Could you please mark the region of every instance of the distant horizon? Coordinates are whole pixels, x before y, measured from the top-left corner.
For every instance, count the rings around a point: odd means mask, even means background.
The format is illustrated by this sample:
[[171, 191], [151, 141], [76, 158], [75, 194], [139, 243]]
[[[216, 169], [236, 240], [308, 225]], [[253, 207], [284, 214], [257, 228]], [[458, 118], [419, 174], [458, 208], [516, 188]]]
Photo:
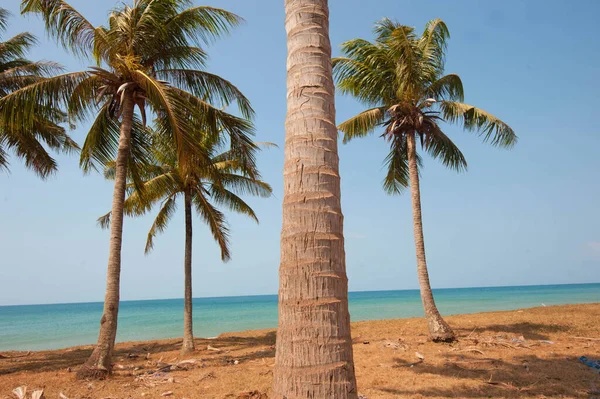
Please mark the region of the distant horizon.
[[[598, 285], [600, 282], [573, 283], [539, 284], [526, 284], [504, 285], [457, 287], [444, 287], [432, 288], [433, 291], [461, 289], [465, 290], [483, 288], [505, 288], [528, 287], [542, 287], [565, 286], [588, 285]], [[0, 305], [0, 308], [8, 307], [29, 306], [65, 305], [92, 304], [101, 304], [105, 301], [83, 301], [81, 302], [40, 303], [28, 303], [16, 304]], [[193, 299], [220, 299], [233, 298], [277, 296], [277, 293], [269, 294], [234, 295], [212, 296], [194, 296]], [[410, 288], [408, 289], [392, 289], [370, 290], [364, 290], [348, 291], [349, 294], [354, 293], [370, 293], [415, 291], [419, 291], [419, 288]], [[183, 300], [183, 297], [173, 297], [169, 298], [154, 298], [121, 300], [120, 303], [131, 302], [156, 301]]]

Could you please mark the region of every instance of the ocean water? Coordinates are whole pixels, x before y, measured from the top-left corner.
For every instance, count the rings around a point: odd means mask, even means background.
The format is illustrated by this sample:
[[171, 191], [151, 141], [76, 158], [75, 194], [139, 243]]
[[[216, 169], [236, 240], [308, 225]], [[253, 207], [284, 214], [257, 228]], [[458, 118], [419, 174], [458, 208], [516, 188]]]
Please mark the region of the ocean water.
[[[33, 350], [54, 349], [96, 343], [103, 303], [78, 303], [67, 304], [8, 306], [0, 307], [0, 350]], [[546, 305], [572, 304], [600, 302], [600, 284], [447, 289], [433, 290], [440, 312], [445, 315], [516, 309]], [[277, 327], [277, 295], [207, 298], [193, 299], [195, 337], [213, 337], [221, 333]], [[120, 306], [117, 342], [181, 337], [183, 321], [183, 299], [166, 300], [124, 301]], [[349, 304], [352, 321], [414, 317], [423, 315], [418, 289], [401, 291], [353, 292], [349, 293]]]

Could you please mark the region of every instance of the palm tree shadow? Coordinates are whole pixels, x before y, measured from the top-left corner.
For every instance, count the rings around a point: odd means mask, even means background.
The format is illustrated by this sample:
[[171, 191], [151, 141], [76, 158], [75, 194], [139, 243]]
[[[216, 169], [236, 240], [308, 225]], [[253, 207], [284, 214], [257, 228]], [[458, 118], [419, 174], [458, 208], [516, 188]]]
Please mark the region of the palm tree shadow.
[[[568, 331], [569, 327], [564, 325], [556, 324], [549, 324], [525, 322], [519, 322], [521, 323], [488, 325], [477, 328], [477, 332], [481, 333], [486, 331], [500, 333], [506, 333], [523, 336], [525, 338], [529, 340], [548, 340], [551, 338], [548, 334]], [[473, 331], [465, 329], [456, 329], [462, 333], [469, 333]]]
[[[233, 360], [244, 361], [274, 357], [275, 331], [271, 331], [262, 335], [245, 337], [229, 336], [212, 339], [196, 339], [195, 343], [198, 350], [190, 356], [207, 355], [213, 355], [226, 363]], [[32, 352], [28, 355], [20, 353], [14, 354], [10, 357], [0, 359], [0, 376], [25, 371], [42, 372], [74, 369], [82, 365], [92, 353], [93, 346], [54, 351]], [[122, 343], [118, 344], [113, 356], [113, 364], [128, 359], [135, 361], [145, 361], [146, 356], [155, 359], [163, 353], [168, 352], [178, 352], [182, 347], [182, 339], [172, 339], [153, 342], [133, 343]], [[209, 345], [214, 347], [226, 349], [221, 353], [206, 350]], [[235, 355], [243, 351], [239, 356]]]
[[[511, 361], [462, 356], [458, 355], [448, 356], [444, 364], [430, 364], [426, 362], [411, 364], [396, 358], [396, 367], [410, 367], [411, 372], [417, 375], [431, 374], [445, 378], [444, 382], [434, 387], [419, 388], [415, 391], [399, 389], [394, 386], [375, 388], [388, 394], [409, 397], [419, 394], [423, 397], [474, 398], [569, 397], [590, 397], [589, 392], [600, 383], [600, 377], [592, 372], [571, 354], [555, 354], [551, 359], [541, 359], [534, 355], [514, 356]], [[444, 384], [450, 378], [452, 382]]]

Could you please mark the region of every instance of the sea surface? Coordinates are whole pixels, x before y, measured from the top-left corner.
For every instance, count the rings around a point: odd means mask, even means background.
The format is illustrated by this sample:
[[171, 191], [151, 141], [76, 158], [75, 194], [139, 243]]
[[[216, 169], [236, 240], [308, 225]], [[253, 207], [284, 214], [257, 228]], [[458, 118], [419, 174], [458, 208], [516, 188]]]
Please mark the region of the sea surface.
[[[79, 345], [96, 343], [103, 303], [76, 303], [69, 304], [6, 306], [0, 307], [0, 351], [56, 349]], [[571, 304], [600, 302], [600, 284], [445, 289], [433, 290], [440, 312], [445, 315], [516, 309], [548, 305]], [[277, 295], [238, 297], [203, 298], [193, 299], [194, 331], [196, 337], [213, 337], [225, 332], [277, 327]], [[183, 299], [178, 299], [163, 300], [123, 301], [120, 307], [117, 341], [135, 341], [182, 337], [183, 315]], [[349, 304], [352, 321], [414, 317], [423, 315], [418, 290], [397, 291], [353, 292], [349, 293]]]

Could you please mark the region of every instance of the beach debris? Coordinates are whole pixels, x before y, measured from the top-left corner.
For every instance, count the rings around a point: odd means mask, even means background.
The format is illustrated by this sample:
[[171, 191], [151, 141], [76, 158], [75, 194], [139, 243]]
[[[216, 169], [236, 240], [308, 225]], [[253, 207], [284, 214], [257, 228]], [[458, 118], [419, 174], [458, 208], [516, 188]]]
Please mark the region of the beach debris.
[[581, 356], [579, 359], [582, 363], [591, 368], [593, 368], [597, 370], [600, 370], [600, 360], [591, 360], [584, 356]]
[[486, 354], [482, 351], [474, 347], [468, 347], [463, 349], [455, 348], [450, 349], [450, 352], [472, 352], [477, 353], [483, 355], [485, 355]]
[[33, 392], [31, 396], [31, 399], [45, 399], [44, 392], [43, 390], [37, 390]]
[[395, 350], [399, 348], [400, 344], [389, 340], [386, 340], [384, 343], [384, 347], [389, 348], [391, 348]]
[[8, 357], [0, 353], [0, 359], [5, 359]]
[[549, 340], [538, 340], [538, 342], [547, 344], [551, 345], [555, 343], [554, 342]]
[[516, 386], [509, 383], [487, 381], [485, 384], [496, 386], [506, 389], [520, 392], [527, 391], [531, 389], [530, 387], [524, 387], [520, 388]]
[[68, 397], [61, 392], [60, 394], [59, 392], [59, 398], [62, 399], [69, 399]]
[[425, 358], [424, 357], [421, 353], [417, 352], [415, 352], [415, 356], [421, 360], [422, 361], [424, 361]]
[[370, 341], [363, 341], [363, 344], [366, 345], [370, 344]]
[[222, 350], [218, 348], [216, 348], [210, 345], [208, 345], [207, 348], [207, 350], [218, 352], [221, 352]]
[[209, 372], [204, 375], [198, 380], [199, 382], [208, 379], [212, 379], [216, 378], [216, 374], [215, 376], [214, 372]]
[[359, 394], [358, 397], [358, 399], [368, 399], [365, 395]]
[[173, 392], [172, 391], [168, 391], [163, 393], [160, 395], [164, 397], [171, 396], [173, 395]]
[[582, 340], [596, 341], [600, 341], [600, 338], [581, 337], [572, 337], [570, 338]]
[[183, 360], [177, 363], [178, 368], [179, 367], [183, 365], [192, 364], [194, 364], [199, 360], [195, 359], [186, 359], [188, 360]]
[[25, 399], [27, 391], [27, 387], [26, 386], [23, 386], [15, 388], [12, 392], [18, 399]]
[[266, 393], [262, 393], [257, 390], [253, 391], [245, 392], [240, 393], [236, 399], [268, 399], [268, 395]]

